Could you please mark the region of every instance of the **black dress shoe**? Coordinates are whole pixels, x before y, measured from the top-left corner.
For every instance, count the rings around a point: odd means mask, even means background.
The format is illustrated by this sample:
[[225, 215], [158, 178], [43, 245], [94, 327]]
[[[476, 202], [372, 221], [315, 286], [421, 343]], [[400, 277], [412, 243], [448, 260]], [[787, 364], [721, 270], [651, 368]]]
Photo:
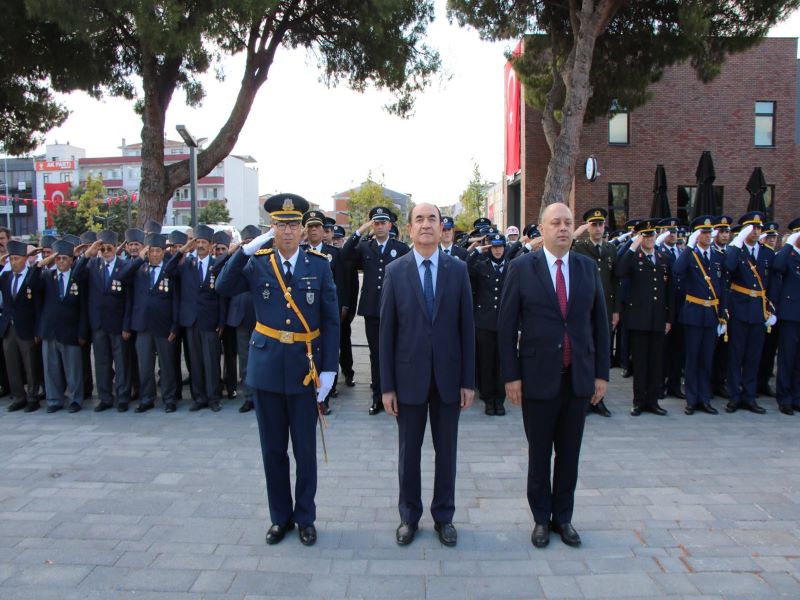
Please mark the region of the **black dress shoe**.
[[18, 400], [11, 403], [8, 407], [8, 412], [13, 412], [21, 410], [26, 407], [28, 401], [24, 400]]
[[336, 398], [338, 397], [338, 390], [335, 388], [334, 388], [330, 391], [329, 396], [329, 397]]
[[240, 407], [238, 410], [241, 413], [245, 413], [251, 411], [253, 408], [253, 402], [249, 400], [246, 400]]
[[82, 407], [81, 406], [81, 405], [75, 402], [74, 402], [69, 405], [68, 410], [69, 413], [76, 413], [80, 411]]
[[234, 389], [235, 390], [229, 390], [227, 393], [228, 400], [229, 399], [233, 399], [237, 398], [238, 394], [238, 391]]
[[10, 394], [9, 389], [3, 386], [0, 386], [0, 398], [4, 397]]
[[352, 374], [351, 376], [347, 376], [345, 379], [345, 383], [347, 387], [354, 387], [355, 383], [354, 382], [354, 377]]
[[154, 404], [148, 403], [140, 403], [136, 408], [134, 411], [135, 413], [140, 414], [148, 411], [154, 408]]
[[321, 407], [321, 411], [323, 415], [330, 415], [332, 411], [331, 410], [327, 402], [323, 402]]
[[105, 403], [104, 402], [100, 402], [95, 406], [94, 411], [95, 412], [103, 412], [113, 407], [113, 404]]
[[612, 414], [605, 404], [603, 398], [595, 405], [590, 405], [592, 411], [604, 417], [611, 417]]
[[283, 525], [272, 524], [266, 534], [265, 540], [267, 544], [272, 545], [279, 543], [285, 537], [286, 533], [294, 528], [294, 523], [290, 521]]
[[127, 412], [129, 408], [129, 404], [127, 402], [123, 403], [119, 403], [117, 407], [118, 412], [122, 413]]
[[439, 540], [444, 546], [452, 547], [456, 545], [457, 541], [457, 531], [455, 527], [452, 523], [435, 523], [434, 528], [438, 535]]
[[648, 407], [647, 406], [646, 411], [659, 416], [664, 416], [668, 414], [668, 410], [664, 409], [657, 404], [653, 406]]
[[299, 528], [299, 538], [301, 543], [306, 546], [310, 546], [314, 545], [317, 539], [317, 533], [314, 525], [312, 524], [307, 526]]
[[383, 411], [383, 407], [381, 403], [374, 403], [370, 406], [369, 410], [369, 414], [372, 415], [376, 415]]
[[745, 408], [751, 412], [752, 412], [756, 414], [765, 414], [766, 410], [754, 401]]
[[36, 401], [28, 401], [24, 410], [25, 413], [30, 413], [39, 410], [40, 406], [40, 404], [38, 400], [34, 400]]
[[495, 415], [498, 416], [503, 416], [506, 414], [506, 410], [502, 402], [499, 402], [495, 404]]
[[668, 391], [668, 395], [672, 396], [679, 399], [686, 399], [686, 394], [679, 389], [677, 390], [670, 390]]
[[724, 399], [729, 399], [730, 397], [729, 393], [728, 393], [727, 389], [723, 388], [718, 388], [713, 391], [713, 395], [716, 396], [720, 397]]
[[709, 404], [703, 404], [699, 409], [706, 413], [712, 415], [716, 415], [718, 414], [718, 410]]
[[542, 548], [546, 547], [549, 543], [549, 529], [548, 525], [536, 524], [534, 528], [532, 533], [531, 540], [533, 545], [538, 548]]
[[642, 413], [642, 409], [639, 407], [635, 406], [633, 407], [632, 407], [630, 411], [630, 415], [636, 417], [640, 416]]
[[218, 412], [221, 410], [221, 406], [219, 401], [214, 400], [209, 402], [208, 406], [212, 412]]
[[410, 544], [414, 539], [415, 535], [418, 530], [418, 524], [412, 523], [401, 522], [396, 531], [396, 540], [397, 544], [402, 546]]
[[189, 409], [190, 412], [196, 412], [203, 409], [208, 407], [208, 403], [203, 403], [193, 402]]
[[632, 375], [632, 373], [631, 369], [627, 368], [625, 369], [623, 369], [622, 376], [624, 378], [630, 378]]
[[491, 401], [486, 401], [485, 404], [485, 414], [491, 416], [492, 416], [496, 414], [496, 410], [493, 402]]
[[724, 410], [728, 413], [734, 413], [738, 410], [738, 405], [734, 403], [729, 401], [726, 405]]
[[46, 410], [47, 413], [50, 414], [57, 412], [63, 409], [63, 406], [59, 405], [49, 405]]
[[763, 396], [770, 397], [772, 398], [776, 397], [775, 391], [768, 385], [761, 387], [758, 390], [758, 395]]
[[684, 412], [685, 414], [690, 416], [694, 414], [695, 413], [695, 409], [694, 407], [686, 406], [684, 410]]
[[789, 406], [781, 406], [780, 405], [779, 410], [782, 414], [789, 415], [794, 415], [794, 410]]
[[551, 529], [555, 532], [559, 534], [563, 542], [568, 545], [574, 547], [580, 546], [581, 542], [580, 537], [574, 527], [570, 523], [562, 524], [558, 524], [552, 521], [551, 525]]
[[164, 409], [165, 413], [172, 413], [176, 412], [176, 404], [168, 403], [170, 404], [165, 404], [165, 405]]

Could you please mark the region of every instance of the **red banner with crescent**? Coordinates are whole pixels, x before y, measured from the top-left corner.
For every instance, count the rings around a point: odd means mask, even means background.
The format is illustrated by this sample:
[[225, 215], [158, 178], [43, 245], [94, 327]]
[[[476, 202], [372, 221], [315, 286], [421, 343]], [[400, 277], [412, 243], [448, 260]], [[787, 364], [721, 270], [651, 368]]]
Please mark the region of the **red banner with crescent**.
[[47, 219], [47, 226], [50, 227], [53, 225], [53, 218], [58, 212], [58, 205], [65, 203], [69, 198], [70, 186], [70, 182], [62, 182], [58, 183], [44, 183], [45, 193], [44, 203]]
[[[520, 119], [520, 99], [521, 93], [519, 81], [510, 61], [505, 64], [505, 144], [505, 172], [506, 176], [512, 176], [518, 172], [521, 166], [520, 151], [521, 124]], [[513, 52], [513, 56], [519, 56], [522, 51], [522, 41], [520, 41]]]

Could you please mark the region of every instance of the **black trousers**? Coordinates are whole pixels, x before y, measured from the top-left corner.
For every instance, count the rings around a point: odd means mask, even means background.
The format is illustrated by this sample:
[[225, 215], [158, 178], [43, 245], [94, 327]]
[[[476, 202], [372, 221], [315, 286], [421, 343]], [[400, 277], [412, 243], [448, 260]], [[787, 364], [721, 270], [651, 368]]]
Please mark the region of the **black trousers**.
[[776, 392], [778, 406], [791, 407], [800, 411], [800, 322], [784, 320], [780, 322], [778, 360], [776, 384]]
[[370, 357], [371, 379], [371, 386], [373, 403], [382, 403], [382, 398], [380, 380], [379, 341], [379, 328], [380, 318], [365, 316], [365, 327], [369, 350]]
[[681, 384], [685, 360], [685, 338], [683, 325], [679, 323], [673, 323], [670, 332], [664, 336], [664, 348], [663, 352], [664, 366], [663, 374], [665, 379], [665, 387], [668, 392], [677, 392], [681, 390]]
[[41, 384], [38, 357], [35, 343], [33, 339], [25, 340], [18, 338], [15, 325], [11, 323], [8, 328], [0, 346], [3, 350], [4, 360], [3, 366], [8, 374], [8, 384], [12, 401], [24, 401], [38, 404], [38, 395]]
[[476, 339], [477, 377], [480, 400], [491, 401], [502, 404], [505, 398], [505, 389], [500, 370], [500, 362], [497, 337], [497, 332], [484, 329], [476, 329]]
[[660, 331], [649, 331], [629, 330], [629, 339], [633, 368], [633, 406], [643, 409], [656, 406], [663, 386], [663, 359], [664, 333]]
[[757, 390], [760, 391], [768, 387], [769, 381], [773, 374], [778, 346], [779, 332], [780, 322], [772, 327], [770, 332], [765, 334], [764, 342], [757, 375]]
[[716, 340], [716, 344], [713, 357], [711, 377], [711, 387], [713, 392], [727, 389], [727, 381], [728, 358], [729, 347], [728, 342], [724, 341], [724, 336], [718, 336]]
[[351, 339], [351, 324], [353, 320], [353, 314], [349, 311], [346, 318], [341, 320], [340, 325], [340, 346], [339, 363], [342, 373], [346, 377], [354, 377], [352, 348]]
[[398, 403], [399, 458], [398, 463], [399, 495], [398, 507], [401, 521], [409, 523], [418, 523], [424, 511], [421, 496], [421, 451], [429, 413], [435, 458], [433, 496], [430, 510], [435, 523], [452, 523], [455, 507], [455, 490], [458, 426], [460, 411], [460, 398], [453, 402], [443, 402], [437, 390], [434, 378], [432, 373], [431, 384], [426, 401], [421, 404]]
[[[529, 447], [529, 460], [527, 482], [527, 499], [536, 524], [547, 524], [551, 519], [558, 524], [571, 523], [574, 505], [574, 494], [577, 482], [579, 459], [587, 406], [589, 397], [575, 397], [569, 370], [561, 375], [561, 384], [557, 396], [549, 400], [524, 400], [522, 404], [523, 423]], [[554, 449], [556, 453], [551, 486], [551, 456]]]
[[223, 364], [222, 378], [225, 391], [230, 394], [237, 389], [237, 336], [235, 327], [225, 326], [223, 332], [221, 339]]

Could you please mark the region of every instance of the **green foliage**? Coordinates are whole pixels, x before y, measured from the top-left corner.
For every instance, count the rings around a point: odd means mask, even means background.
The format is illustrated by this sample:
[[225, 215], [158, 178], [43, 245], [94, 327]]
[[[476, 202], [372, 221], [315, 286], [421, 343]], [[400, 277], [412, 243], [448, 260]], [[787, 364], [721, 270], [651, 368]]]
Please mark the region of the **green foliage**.
[[[585, 116], [586, 122], [610, 114], [614, 109], [633, 110], [649, 100], [648, 86], [661, 78], [666, 67], [688, 60], [702, 81], [707, 82], [718, 74], [727, 54], [742, 51], [758, 43], [772, 25], [783, 19], [800, 5], [800, 0], [762, 0], [755, 2], [744, 0], [643, 0], [635, 2], [613, 2], [617, 7], [596, 42], [591, 64], [590, 79], [592, 90]], [[492, 40], [517, 38], [526, 33], [524, 54], [514, 61], [514, 67], [526, 88], [525, 101], [540, 110], [544, 107], [547, 94], [553, 89], [553, 69], [566, 81], [575, 39], [568, 2], [551, 0], [517, 2], [510, 0], [448, 0], [448, 14], [461, 24], [476, 27], [483, 38]], [[561, 90], [554, 107], [557, 119], [565, 97]]]
[[231, 217], [225, 202], [218, 200], [211, 200], [203, 207], [198, 211], [198, 223], [210, 224], [225, 223], [230, 223]]
[[386, 193], [382, 182], [377, 182], [372, 179], [372, 173], [369, 173], [366, 181], [357, 189], [353, 190], [348, 200], [349, 222], [350, 230], [353, 231], [369, 220], [369, 211], [373, 208], [379, 206], [387, 207], [397, 214], [398, 219], [396, 224], [401, 237], [405, 234], [406, 215], [394, 205], [393, 200]]
[[486, 215], [486, 209], [487, 195], [486, 190], [489, 184], [482, 178], [478, 164], [473, 164], [473, 176], [464, 192], [461, 194], [460, 199], [462, 210], [455, 219], [455, 223], [456, 229], [468, 232], [472, 230], [472, 225], [475, 219]]
[[[59, 205], [52, 224], [62, 234], [68, 233], [78, 235], [88, 230], [97, 231], [108, 229], [116, 232], [120, 238], [124, 237], [125, 230], [135, 225], [137, 206], [130, 198], [109, 197], [101, 178], [88, 177], [84, 185], [71, 189], [69, 202], [76, 205], [65, 204]], [[131, 216], [129, 221], [128, 212], [129, 205], [131, 210]]]

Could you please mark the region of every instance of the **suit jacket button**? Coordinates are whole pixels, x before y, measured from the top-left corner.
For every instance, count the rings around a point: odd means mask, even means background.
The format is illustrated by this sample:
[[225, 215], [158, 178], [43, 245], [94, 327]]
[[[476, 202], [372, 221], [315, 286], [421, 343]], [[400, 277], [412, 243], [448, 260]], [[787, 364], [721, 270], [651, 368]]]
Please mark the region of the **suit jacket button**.
[[381, 287], [380, 284], [379, 286], [378, 284], [377, 289], [379, 289], [380, 291]]
[[286, 325], [290, 325], [291, 324], [291, 320], [290, 319], [286, 319]]

